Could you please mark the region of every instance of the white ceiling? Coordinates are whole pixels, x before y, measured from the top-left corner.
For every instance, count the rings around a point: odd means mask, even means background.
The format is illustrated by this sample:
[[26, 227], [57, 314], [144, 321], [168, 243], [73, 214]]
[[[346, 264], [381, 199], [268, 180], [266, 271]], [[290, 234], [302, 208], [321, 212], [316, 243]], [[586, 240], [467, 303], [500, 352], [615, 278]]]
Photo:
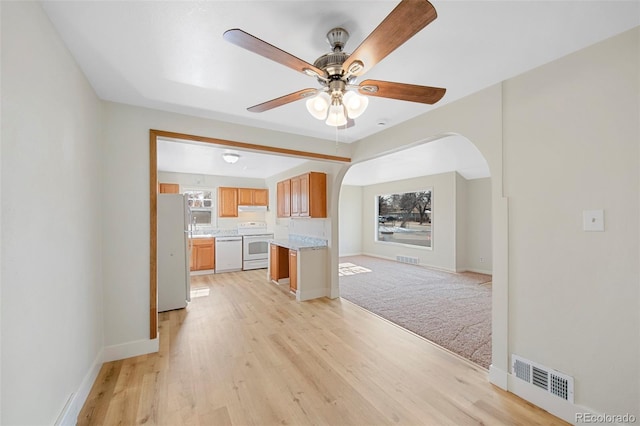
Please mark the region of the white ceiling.
[[[266, 178], [277, 174], [282, 171], [291, 169], [307, 161], [306, 159], [280, 155], [274, 155], [213, 146], [209, 144], [165, 139], [159, 139], [157, 144], [158, 162], [157, 167], [159, 171], [225, 176], [240, 176], [250, 178]], [[224, 161], [222, 155], [227, 152], [236, 154], [240, 156], [236, 163], [230, 164]]]
[[[273, 1], [65, 1], [43, 1], [44, 9], [99, 96], [106, 100], [216, 119], [262, 128], [327, 139], [327, 143], [336, 143], [336, 130], [308, 115], [303, 102], [296, 102], [262, 113], [247, 112], [247, 107], [305, 88], [319, 87], [314, 79], [224, 41], [222, 35], [226, 29], [239, 28], [310, 63], [329, 50], [324, 35], [333, 27], [342, 26], [352, 34], [345, 51], [353, 51], [396, 5], [397, 1], [342, 0], [334, 2], [321, 0]], [[640, 24], [640, 1], [521, 1], [442, 1], [432, 0], [439, 17], [362, 77], [398, 82], [448, 88], [445, 97], [435, 106], [372, 97], [366, 111], [353, 128], [338, 131], [338, 141], [350, 143], [386, 128], [376, 124], [384, 120], [389, 127], [636, 26]]]
[[456, 171], [466, 179], [476, 179], [490, 176], [489, 168], [485, 159], [476, 146], [467, 139], [460, 136], [450, 136], [436, 140], [356, 164], [349, 169], [343, 180], [343, 184], [361, 186], [442, 173]]

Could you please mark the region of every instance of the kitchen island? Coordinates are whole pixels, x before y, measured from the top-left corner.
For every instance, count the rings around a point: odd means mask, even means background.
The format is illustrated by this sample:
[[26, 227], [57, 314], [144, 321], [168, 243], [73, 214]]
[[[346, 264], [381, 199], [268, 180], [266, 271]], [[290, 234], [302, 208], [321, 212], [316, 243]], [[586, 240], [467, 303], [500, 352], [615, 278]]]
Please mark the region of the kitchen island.
[[286, 239], [276, 239], [270, 240], [268, 278], [277, 285], [288, 285], [291, 293], [295, 295], [297, 301], [303, 301], [328, 296], [330, 287], [327, 275], [327, 240], [291, 235]]

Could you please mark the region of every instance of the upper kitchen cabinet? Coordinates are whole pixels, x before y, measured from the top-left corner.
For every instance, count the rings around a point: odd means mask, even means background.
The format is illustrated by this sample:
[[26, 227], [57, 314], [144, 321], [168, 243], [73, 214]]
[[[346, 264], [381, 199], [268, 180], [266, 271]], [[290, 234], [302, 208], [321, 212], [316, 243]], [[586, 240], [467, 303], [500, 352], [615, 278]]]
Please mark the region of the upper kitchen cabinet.
[[327, 218], [326, 187], [326, 174], [318, 172], [310, 172], [305, 174], [294, 177], [288, 180], [290, 185], [290, 197], [286, 196], [287, 186], [287, 181], [279, 182], [277, 188], [282, 188], [278, 193], [278, 217], [287, 217], [286, 212], [286, 207], [287, 199], [290, 199], [290, 217], [298, 217]]
[[238, 188], [224, 187], [218, 187], [218, 217], [238, 217]]
[[278, 182], [276, 187], [277, 197], [277, 217], [291, 217], [291, 179], [286, 179], [288, 180]]
[[179, 184], [169, 183], [159, 183], [159, 192], [161, 193], [178, 194], [179, 192]]
[[238, 205], [245, 206], [268, 206], [268, 189], [242, 188], [238, 188]]

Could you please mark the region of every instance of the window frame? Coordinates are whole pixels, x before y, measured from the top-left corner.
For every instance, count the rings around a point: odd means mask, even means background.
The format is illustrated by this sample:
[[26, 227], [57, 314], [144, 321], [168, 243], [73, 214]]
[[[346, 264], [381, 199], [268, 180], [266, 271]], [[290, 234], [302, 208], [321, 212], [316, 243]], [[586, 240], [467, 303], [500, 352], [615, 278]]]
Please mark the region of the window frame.
[[[433, 221], [434, 190], [432, 186], [431, 186], [415, 190], [393, 191], [394, 192], [379, 193], [374, 196], [374, 242], [385, 245], [398, 246], [421, 250], [427, 250], [432, 251], [434, 246], [434, 226]], [[400, 196], [406, 194], [417, 193], [430, 192], [430, 198], [428, 206], [429, 229], [428, 232], [429, 245], [414, 244], [400, 241], [387, 241], [380, 239], [381, 234], [380, 227], [385, 222], [380, 222], [380, 216], [396, 216], [392, 213], [381, 214], [379, 197]], [[416, 212], [411, 214], [420, 214]]]
[[210, 223], [196, 223], [196, 229], [202, 227], [215, 227], [216, 225], [217, 216], [215, 215], [216, 201], [216, 192], [214, 188], [204, 187], [183, 187], [182, 190], [183, 195], [187, 195], [187, 193], [194, 192], [211, 192], [211, 207], [193, 207], [189, 206], [192, 211], [209, 211], [211, 218]]

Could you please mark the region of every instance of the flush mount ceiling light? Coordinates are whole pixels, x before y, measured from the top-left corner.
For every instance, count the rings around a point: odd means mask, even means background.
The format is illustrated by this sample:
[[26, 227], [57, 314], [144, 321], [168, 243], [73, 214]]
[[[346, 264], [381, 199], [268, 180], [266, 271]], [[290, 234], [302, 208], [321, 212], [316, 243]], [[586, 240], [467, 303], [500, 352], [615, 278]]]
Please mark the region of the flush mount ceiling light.
[[241, 156], [235, 153], [224, 153], [222, 156], [223, 160], [227, 163], [232, 164], [236, 163], [239, 159], [240, 157]]
[[368, 97], [378, 97], [429, 104], [434, 104], [444, 96], [446, 89], [442, 88], [375, 80], [366, 80], [356, 85], [356, 78], [365, 73], [438, 17], [435, 9], [428, 0], [414, 1], [400, 1], [397, 6], [359, 46], [350, 54], [343, 51], [345, 45], [350, 36], [346, 29], [338, 27], [330, 30], [326, 37], [332, 51], [317, 58], [313, 65], [239, 29], [230, 29], [223, 34], [224, 39], [243, 48], [279, 63], [316, 79], [322, 87], [318, 89], [308, 88], [297, 91], [248, 108], [252, 112], [263, 112], [299, 100], [306, 99], [306, 107], [311, 115], [331, 126], [345, 126], [351, 120], [364, 112], [368, 104]]

